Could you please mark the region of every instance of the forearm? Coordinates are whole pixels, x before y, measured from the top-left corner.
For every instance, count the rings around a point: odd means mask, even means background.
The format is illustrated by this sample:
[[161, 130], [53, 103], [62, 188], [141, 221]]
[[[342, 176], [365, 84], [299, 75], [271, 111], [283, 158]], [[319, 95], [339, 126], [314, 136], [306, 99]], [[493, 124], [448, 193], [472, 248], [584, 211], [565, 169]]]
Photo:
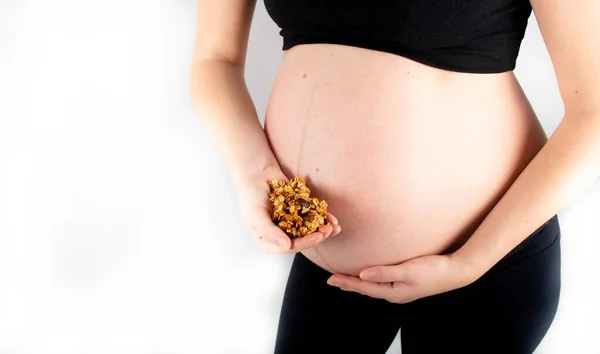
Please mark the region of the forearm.
[[279, 166], [271, 149], [267, 138], [258, 118], [254, 104], [249, 93], [245, 82], [243, 68], [227, 61], [215, 59], [199, 60], [191, 69], [190, 94], [194, 109], [201, 123], [220, 151], [233, 175], [237, 178], [244, 174], [258, 172], [270, 166]]
[[565, 117], [544, 146], [519, 176], [466, 243], [451, 256], [465, 265], [475, 278], [483, 274], [529, 235], [540, 225], [576, 198], [595, 181], [600, 174], [600, 118], [594, 115], [575, 117]]

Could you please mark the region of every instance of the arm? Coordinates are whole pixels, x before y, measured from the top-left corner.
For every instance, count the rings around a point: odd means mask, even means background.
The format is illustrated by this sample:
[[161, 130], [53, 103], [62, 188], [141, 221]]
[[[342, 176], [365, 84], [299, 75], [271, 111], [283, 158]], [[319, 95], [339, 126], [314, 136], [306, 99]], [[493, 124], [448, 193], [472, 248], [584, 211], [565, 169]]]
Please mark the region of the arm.
[[564, 118], [547, 142], [498, 202], [472, 236], [452, 257], [466, 267], [472, 280], [479, 277], [522, 241], [540, 225], [575, 199], [600, 176], [600, 23], [596, 18], [600, 11], [600, 2], [596, 0], [531, 0], [533, 8], [554, 67], [565, 109]]
[[259, 120], [244, 79], [244, 68], [250, 27], [256, 0], [199, 0], [195, 40], [190, 79], [190, 94], [193, 107], [203, 126], [223, 155], [235, 181], [247, 173], [258, 173], [273, 166], [279, 167]]
[[360, 278], [336, 273], [327, 280], [330, 285], [397, 303], [403, 303], [463, 287], [478, 279], [543, 223], [575, 199], [600, 176], [600, 22], [595, 18], [600, 12], [600, 0], [531, 0], [539, 24], [553, 63], [565, 109], [565, 116], [545, 145], [516, 179], [464, 245], [450, 255], [430, 255], [414, 258], [398, 265], [370, 267], [361, 271]]
[[281, 169], [259, 120], [244, 78], [244, 70], [251, 19], [255, 8], [256, 0], [199, 0], [195, 42], [191, 66], [190, 95], [194, 109], [204, 127], [224, 157], [228, 166], [237, 191], [242, 215], [250, 232], [262, 251], [266, 253], [294, 253], [313, 246], [328, 237], [339, 234], [341, 228], [332, 214], [328, 213], [327, 218], [333, 224], [320, 227], [319, 231], [292, 241], [271, 219], [271, 204], [268, 196], [269, 190], [268, 181], [272, 179], [287, 180]]

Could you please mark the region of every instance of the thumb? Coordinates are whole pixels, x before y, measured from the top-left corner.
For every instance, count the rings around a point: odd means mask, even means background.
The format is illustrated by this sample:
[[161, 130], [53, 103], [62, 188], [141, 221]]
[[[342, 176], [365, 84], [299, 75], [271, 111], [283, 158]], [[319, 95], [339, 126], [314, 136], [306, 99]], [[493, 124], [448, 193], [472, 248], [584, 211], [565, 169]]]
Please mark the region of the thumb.
[[257, 221], [261, 235], [265, 238], [267, 242], [287, 250], [291, 247], [291, 242], [288, 237], [283, 230], [282, 230], [272, 222], [270, 213], [268, 209], [264, 207], [260, 207], [261, 211], [256, 221]]
[[359, 275], [361, 279], [369, 281], [378, 282], [403, 282], [406, 278], [406, 266], [399, 264], [401, 265], [385, 266], [375, 266], [367, 268], [361, 271]]

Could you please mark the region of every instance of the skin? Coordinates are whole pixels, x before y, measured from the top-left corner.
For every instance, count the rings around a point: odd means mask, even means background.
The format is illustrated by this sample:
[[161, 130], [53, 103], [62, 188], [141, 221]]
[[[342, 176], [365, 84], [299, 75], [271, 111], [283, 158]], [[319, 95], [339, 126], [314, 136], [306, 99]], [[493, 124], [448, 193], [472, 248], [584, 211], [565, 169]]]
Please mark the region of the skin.
[[272, 89], [266, 113], [265, 128], [271, 147], [285, 174], [305, 176], [312, 192], [330, 203], [329, 209], [340, 221], [345, 230], [339, 235], [302, 252], [311, 261], [330, 272], [355, 275], [368, 266], [397, 264], [418, 256], [445, 253], [459, 246], [470, 234], [514, 179], [545, 143], [546, 136], [512, 73], [493, 75], [466, 74], [435, 69], [393, 54], [333, 44], [297, 45], [286, 52]]
[[[512, 72], [497, 74], [475, 74], [451, 72], [433, 68], [396, 55], [360, 48], [329, 44], [300, 45], [286, 51], [268, 105], [264, 132], [258, 123], [243, 78], [248, 32], [254, 1], [200, 0], [198, 27], [192, 68], [191, 95], [197, 112], [230, 166], [245, 218], [256, 240], [270, 243], [268, 253], [301, 251], [314, 263], [334, 274], [328, 282], [342, 289], [401, 303], [462, 287], [476, 280], [527, 236], [576, 197], [600, 175], [600, 79], [600, 28], [594, 16], [600, 12], [600, 3], [594, 0], [537, 0], [531, 2], [555, 67], [566, 115], [549, 140], [545, 134]], [[343, 230], [336, 237], [322, 237], [330, 231], [324, 229], [302, 247], [286, 240], [286, 246], [272, 248], [281, 234], [269, 225], [262, 195], [267, 177], [302, 175], [315, 195], [328, 201]]]
[[575, 200], [600, 177], [600, 79], [600, 24], [596, 18], [600, 11], [600, 2], [593, 0], [531, 0], [532, 6], [553, 63], [566, 113], [561, 122], [544, 146], [522, 172], [463, 246], [448, 255], [430, 255], [419, 257], [393, 266], [375, 266], [361, 271], [360, 278], [337, 273], [328, 280], [329, 284], [351, 291], [397, 303], [404, 303], [459, 288], [475, 281], [513, 248], [545, 221]]

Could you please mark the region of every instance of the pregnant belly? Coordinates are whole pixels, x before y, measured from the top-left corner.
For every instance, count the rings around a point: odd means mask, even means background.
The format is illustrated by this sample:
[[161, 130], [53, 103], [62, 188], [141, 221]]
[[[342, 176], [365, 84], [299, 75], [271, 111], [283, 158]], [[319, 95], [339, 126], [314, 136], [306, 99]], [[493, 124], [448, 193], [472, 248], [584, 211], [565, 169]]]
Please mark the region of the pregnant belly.
[[454, 73], [432, 68], [392, 54], [333, 44], [298, 45], [287, 51], [271, 92], [266, 114], [265, 130], [274, 153], [287, 177], [298, 175], [305, 177], [313, 195], [328, 201], [330, 210], [339, 220], [343, 232], [302, 253], [316, 264], [329, 271], [356, 275], [364, 268], [372, 265], [395, 264], [417, 256], [449, 252], [462, 244], [472, 233], [522, 170], [548, 139], [512, 73], [496, 74], [474, 74]]

